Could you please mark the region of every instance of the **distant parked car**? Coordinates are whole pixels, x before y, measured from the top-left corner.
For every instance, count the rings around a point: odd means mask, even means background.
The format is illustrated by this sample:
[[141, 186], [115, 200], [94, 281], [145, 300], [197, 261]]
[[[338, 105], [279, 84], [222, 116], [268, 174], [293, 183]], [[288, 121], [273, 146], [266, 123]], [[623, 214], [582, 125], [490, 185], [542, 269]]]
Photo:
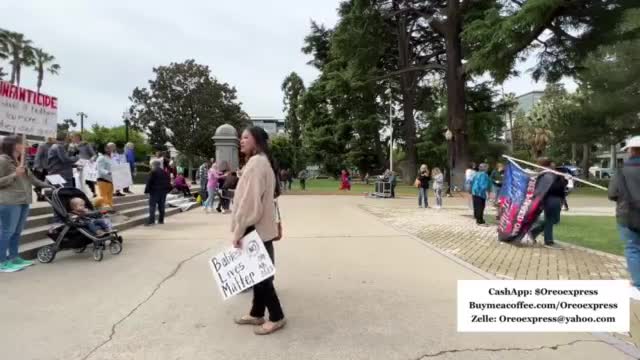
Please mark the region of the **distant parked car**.
[[556, 171], [557, 171], [570, 175], [574, 177], [580, 177], [582, 174], [582, 169], [576, 166], [572, 165], [564, 165], [556, 167]]

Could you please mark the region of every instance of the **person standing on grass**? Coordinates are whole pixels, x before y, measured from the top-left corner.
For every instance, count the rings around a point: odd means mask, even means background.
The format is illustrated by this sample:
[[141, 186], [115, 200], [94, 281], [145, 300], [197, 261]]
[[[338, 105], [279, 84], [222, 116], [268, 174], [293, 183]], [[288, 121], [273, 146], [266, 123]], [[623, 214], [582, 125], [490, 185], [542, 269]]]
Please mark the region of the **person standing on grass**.
[[420, 173], [417, 180], [418, 194], [418, 200], [419, 208], [428, 208], [428, 191], [430, 183], [431, 178], [429, 174], [429, 170], [427, 165], [423, 164], [420, 168]]
[[479, 171], [474, 176], [471, 182], [471, 191], [474, 214], [474, 217], [478, 225], [485, 226], [484, 214], [486, 206], [486, 200], [491, 188], [491, 181], [487, 173], [489, 164], [483, 163], [479, 167]]
[[145, 226], [151, 226], [156, 224], [156, 208], [159, 214], [158, 219], [158, 224], [162, 225], [164, 223], [166, 200], [167, 195], [172, 189], [170, 178], [167, 172], [162, 169], [162, 162], [159, 160], [155, 160], [151, 163], [152, 169], [146, 184], [145, 193], [149, 195], [149, 217]]
[[[567, 187], [567, 181], [564, 176], [561, 176], [549, 171], [544, 171], [539, 175], [536, 187], [547, 188], [549, 189], [544, 197], [542, 201], [543, 205], [544, 218], [536, 223], [529, 232], [528, 237], [529, 242], [535, 243], [538, 236], [544, 232], [544, 241], [545, 247], [552, 249], [559, 250], [564, 249], [554, 241], [553, 230], [554, 226], [560, 222], [561, 210], [566, 187]], [[538, 165], [549, 169], [552, 163], [549, 159], [545, 158], [538, 159]]]
[[432, 171], [433, 186], [434, 192], [436, 199], [436, 209], [441, 209], [443, 205], [443, 199], [444, 181], [444, 177], [440, 169], [436, 167]]
[[608, 198], [617, 202], [616, 214], [618, 229], [621, 238], [625, 244], [625, 255], [633, 286], [631, 296], [636, 300], [640, 300], [640, 136], [635, 136], [628, 141], [626, 146], [621, 150], [629, 152], [629, 157], [611, 180], [608, 190]]
[[30, 172], [28, 168], [20, 163], [24, 145], [21, 137], [11, 135], [3, 138], [0, 145], [0, 272], [13, 272], [21, 270], [33, 264], [33, 262], [22, 259], [19, 255], [19, 243], [23, 229], [26, 223], [32, 198], [33, 185], [43, 188], [50, 188], [50, 185], [39, 180]]
[[[270, 258], [274, 260], [274, 240], [279, 239], [282, 235], [278, 225], [275, 201], [280, 195], [280, 189], [277, 180], [277, 171], [269, 148], [268, 135], [263, 128], [253, 126], [243, 132], [241, 142], [241, 151], [248, 160], [243, 170], [243, 174], [239, 181], [234, 200], [234, 208], [232, 219], [233, 246], [237, 248], [242, 246], [241, 241], [244, 236], [255, 230], [263, 241]], [[253, 286], [253, 299], [251, 311], [245, 315], [234, 320], [237, 325], [255, 325], [254, 333], [258, 335], [268, 335], [283, 328], [287, 322], [273, 283], [273, 278], [269, 278]], [[267, 309], [269, 313], [269, 321], [264, 320]]]
[[345, 169], [343, 169], [341, 173], [341, 181], [340, 190], [343, 191], [349, 191], [351, 190], [351, 186], [349, 174], [347, 170]]
[[302, 169], [304, 170], [301, 170], [298, 176], [298, 178], [299, 178], [302, 191], [306, 191], [306, 182], [309, 176], [307, 169]]
[[292, 169], [290, 167], [287, 171], [287, 176], [288, 190], [290, 191], [292, 190], [292, 186], [294, 179], [294, 174]]

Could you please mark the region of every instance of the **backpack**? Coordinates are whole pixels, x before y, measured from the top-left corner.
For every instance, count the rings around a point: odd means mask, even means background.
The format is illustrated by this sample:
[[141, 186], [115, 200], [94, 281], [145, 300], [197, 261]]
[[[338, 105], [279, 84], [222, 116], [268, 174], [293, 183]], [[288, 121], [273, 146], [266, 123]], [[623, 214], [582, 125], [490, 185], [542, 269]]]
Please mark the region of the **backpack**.
[[618, 173], [618, 184], [620, 188], [623, 192], [623, 198], [627, 201], [629, 209], [626, 219], [627, 226], [632, 230], [636, 232], [640, 232], [640, 199], [635, 199], [628, 189], [627, 182], [622, 168]]

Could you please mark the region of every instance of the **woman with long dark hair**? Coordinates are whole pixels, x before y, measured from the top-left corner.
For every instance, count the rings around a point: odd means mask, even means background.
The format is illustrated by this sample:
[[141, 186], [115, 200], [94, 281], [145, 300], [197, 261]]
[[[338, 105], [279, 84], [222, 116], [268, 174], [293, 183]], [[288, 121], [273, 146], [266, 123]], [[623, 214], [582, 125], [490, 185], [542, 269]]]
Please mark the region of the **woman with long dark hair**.
[[18, 251], [20, 237], [27, 219], [30, 205], [33, 201], [32, 197], [34, 185], [41, 188], [50, 188], [50, 185], [37, 179], [26, 166], [21, 163], [23, 148], [22, 138], [15, 136], [7, 136], [2, 139], [0, 147], [0, 272], [12, 272], [20, 270], [34, 263], [20, 258]]
[[[280, 194], [280, 187], [277, 178], [277, 169], [270, 153], [267, 133], [261, 127], [250, 127], [243, 132], [241, 142], [241, 151], [247, 160], [237, 187], [234, 198], [234, 208], [232, 219], [233, 245], [237, 247], [241, 247], [241, 239], [247, 234], [255, 229], [262, 240], [266, 249], [273, 261], [274, 249], [273, 241], [281, 237], [281, 232], [277, 222], [277, 214], [275, 200]], [[273, 284], [273, 277], [253, 286], [253, 301], [250, 313], [235, 320], [238, 325], [256, 325], [255, 334], [264, 335], [270, 334], [284, 327], [286, 322], [283, 311]], [[265, 321], [264, 316], [267, 309], [269, 313], [269, 321]]]

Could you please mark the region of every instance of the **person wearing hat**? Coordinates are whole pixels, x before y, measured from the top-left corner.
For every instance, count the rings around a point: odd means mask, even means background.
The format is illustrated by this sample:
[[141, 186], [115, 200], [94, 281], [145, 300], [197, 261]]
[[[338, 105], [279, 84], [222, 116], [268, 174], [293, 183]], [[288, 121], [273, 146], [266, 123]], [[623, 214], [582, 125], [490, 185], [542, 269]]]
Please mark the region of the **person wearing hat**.
[[623, 151], [628, 151], [629, 157], [624, 163], [623, 167], [613, 176], [610, 182], [608, 192], [609, 199], [617, 202], [616, 214], [619, 234], [625, 245], [625, 255], [627, 262], [628, 270], [631, 276], [632, 284], [632, 292], [631, 297], [640, 301], [640, 136], [635, 136], [628, 141], [625, 147], [622, 148]]

